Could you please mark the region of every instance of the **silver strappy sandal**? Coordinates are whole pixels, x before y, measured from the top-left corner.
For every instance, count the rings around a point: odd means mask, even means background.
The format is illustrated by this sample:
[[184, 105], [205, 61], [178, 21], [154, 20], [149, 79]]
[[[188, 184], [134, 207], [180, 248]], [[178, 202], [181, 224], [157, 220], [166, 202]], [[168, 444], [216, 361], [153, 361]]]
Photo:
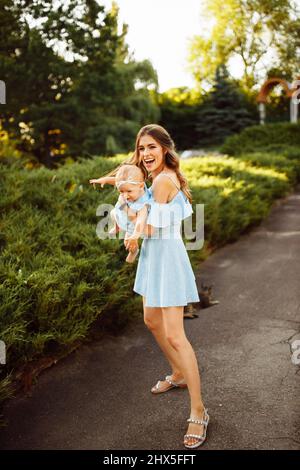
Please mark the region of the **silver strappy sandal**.
[[193, 423], [197, 424], [202, 425], [204, 426], [202, 435], [192, 434], [187, 434], [184, 436], [184, 440], [190, 438], [197, 439], [198, 442], [194, 443], [195, 444], [188, 445], [184, 443], [184, 446], [188, 449], [193, 449], [198, 447], [204, 443], [206, 439], [207, 428], [208, 426], [209, 420], [208, 409], [204, 409], [203, 419], [195, 419], [191, 417], [186, 421], [189, 423]]
[[157, 394], [166, 392], [174, 388], [185, 388], [188, 386], [187, 385], [184, 381], [184, 379], [178, 382], [176, 382], [173, 380], [172, 380], [171, 376], [166, 376], [165, 381], [166, 381], [170, 384], [169, 385], [166, 389], [162, 390], [160, 388], [160, 383], [163, 382], [159, 380], [155, 386], [151, 389], [151, 391], [153, 394]]

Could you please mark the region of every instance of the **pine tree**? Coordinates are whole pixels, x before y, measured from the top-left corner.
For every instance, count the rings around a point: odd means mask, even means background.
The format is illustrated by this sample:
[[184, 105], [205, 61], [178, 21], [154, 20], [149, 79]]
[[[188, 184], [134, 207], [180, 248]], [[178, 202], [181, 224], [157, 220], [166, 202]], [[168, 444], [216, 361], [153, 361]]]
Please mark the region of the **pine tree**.
[[245, 127], [249, 126], [256, 123], [255, 116], [248, 111], [246, 100], [236, 84], [230, 79], [225, 65], [217, 67], [215, 81], [213, 88], [208, 94], [200, 108], [197, 117], [196, 129], [198, 140], [198, 146], [219, 144], [223, 142], [226, 137], [240, 131]]

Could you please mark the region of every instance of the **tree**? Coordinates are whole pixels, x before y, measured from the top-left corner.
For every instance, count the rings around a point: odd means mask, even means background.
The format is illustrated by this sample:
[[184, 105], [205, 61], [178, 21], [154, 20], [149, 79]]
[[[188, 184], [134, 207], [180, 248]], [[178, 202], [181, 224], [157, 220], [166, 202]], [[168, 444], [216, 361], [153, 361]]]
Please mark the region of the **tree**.
[[194, 37], [191, 43], [189, 60], [192, 71], [198, 83], [202, 86], [206, 82], [211, 83], [217, 67], [222, 64], [229, 65], [231, 60], [235, 59], [241, 64], [243, 71], [242, 83], [247, 90], [252, 90], [258, 82], [264, 80], [269, 68], [276, 66], [291, 78], [295, 78], [295, 74], [299, 73], [300, 63], [300, 15], [297, 7], [297, 3], [291, 0], [205, 0], [203, 7], [203, 19], [210, 25], [210, 29]]
[[173, 137], [178, 150], [190, 149], [195, 147], [197, 143], [196, 127], [198, 108], [202, 98], [200, 94], [195, 90], [184, 87], [173, 88], [159, 95], [158, 102], [161, 113], [161, 117], [159, 122], [162, 126], [166, 127]]
[[0, 58], [1, 74], [7, 85], [7, 105], [0, 109], [0, 118], [2, 126], [13, 138], [20, 141], [20, 149], [25, 152], [32, 152], [39, 161], [50, 167], [65, 155], [88, 155], [118, 151], [128, 151], [140, 126], [159, 117], [158, 110], [151, 96], [151, 89], [157, 90], [157, 75], [149, 61], [137, 62], [129, 55], [126, 43], [127, 25], [119, 32], [118, 23], [118, 9], [115, 3], [109, 12], [95, 0], [71, 0], [67, 2], [47, 0], [3, 0], [4, 5], [0, 13]]
[[246, 127], [257, 123], [255, 114], [250, 113], [246, 99], [239, 89], [237, 84], [230, 80], [225, 66], [223, 65], [217, 68], [213, 89], [208, 94], [200, 108], [197, 116], [196, 133], [197, 131], [198, 146], [214, 145], [222, 143], [226, 137], [239, 131]]

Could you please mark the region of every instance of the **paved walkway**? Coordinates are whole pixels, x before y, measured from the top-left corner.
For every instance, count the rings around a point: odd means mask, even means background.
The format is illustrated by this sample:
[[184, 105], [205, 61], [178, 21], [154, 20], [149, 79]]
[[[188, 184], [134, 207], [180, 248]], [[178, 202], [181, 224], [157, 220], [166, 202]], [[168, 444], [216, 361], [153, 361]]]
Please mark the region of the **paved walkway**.
[[[201, 265], [198, 282], [215, 283], [214, 296], [221, 304], [201, 311], [199, 318], [185, 321], [187, 333], [195, 349], [199, 360], [203, 385], [203, 395], [211, 417], [207, 442], [201, 449], [300, 449], [300, 367], [292, 363], [291, 356], [292, 343], [300, 337], [300, 187], [297, 192], [275, 205], [268, 219], [238, 241], [219, 250]], [[181, 444], [189, 412], [188, 390], [174, 390], [162, 395], [153, 396], [149, 389], [170, 370], [152, 337], [141, 321], [122, 336], [84, 346], [41, 375], [31, 397], [19, 397], [7, 403], [4, 414], [9, 421], [8, 427], [0, 429], [0, 449], [148, 449], [184, 449]]]

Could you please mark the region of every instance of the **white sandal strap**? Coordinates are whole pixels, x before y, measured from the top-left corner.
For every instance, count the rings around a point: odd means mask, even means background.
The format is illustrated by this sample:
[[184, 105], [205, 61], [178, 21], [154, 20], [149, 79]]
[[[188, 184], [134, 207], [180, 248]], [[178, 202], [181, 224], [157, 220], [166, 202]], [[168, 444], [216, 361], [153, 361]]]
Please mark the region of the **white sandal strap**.
[[207, 412], [209, 410], [205, 409], [204, 410], [203, 418], [201, 419], [196, 419], [191, 417], [187, 419], [187, 422], [202, 425], [207, 426], [209, 420], [209, 416]]
[[170, 385], [177, 386], [177, 383], [172, 380], [171, 377], [172, 376], [166, 376], [165, 379]]
[[202, 425], [206, 425], [207, 421], [203, 420], [199, 420], [190, 418], [186, 420], [188, 421], [186, 422]]
[[169, 384], [174, 386], [177, 387], [182, 384], [184, 384], [184, 379], [183, 379], [178, 382], [174, 382], [176, 381], [172, 380], [171, 376], [166, 376], [165, 379]]
[[173, 385], [171, 378], [171, 376], [166, 376], [165, 378], [165, 382], [166, 380], [169, 384]]
[[185, 438], [189, 438], [193, 437], [191, 438], [196, 438], [200, 440], [201, 440], [205, 437], [202, 435], [191, 434], [187, 434], [183, 437]]

